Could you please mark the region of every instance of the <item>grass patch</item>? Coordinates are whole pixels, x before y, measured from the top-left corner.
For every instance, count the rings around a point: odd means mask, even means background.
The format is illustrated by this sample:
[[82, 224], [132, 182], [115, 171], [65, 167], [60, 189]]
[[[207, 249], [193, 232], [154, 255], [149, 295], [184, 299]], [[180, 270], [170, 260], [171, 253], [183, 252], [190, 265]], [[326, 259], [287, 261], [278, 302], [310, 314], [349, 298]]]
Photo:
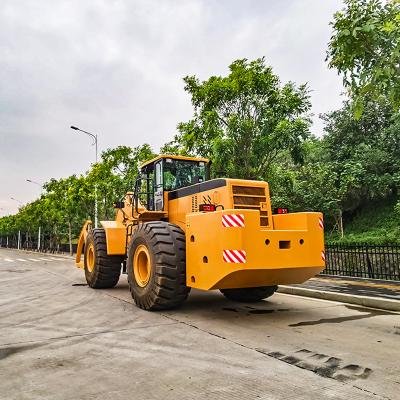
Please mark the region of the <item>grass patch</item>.
[[337, 233], [333, 234], [326, 234], [326, 240], [327, 244], [352, 244], [356, 243], [377, 245], [392, 244], [400, 244], [400, 217], [395, 210], [396, 199], [392, 198], [385, 201], [373, 203], [361, 209], [350, 219], [344, 221], [344, 238], [340, 238]]

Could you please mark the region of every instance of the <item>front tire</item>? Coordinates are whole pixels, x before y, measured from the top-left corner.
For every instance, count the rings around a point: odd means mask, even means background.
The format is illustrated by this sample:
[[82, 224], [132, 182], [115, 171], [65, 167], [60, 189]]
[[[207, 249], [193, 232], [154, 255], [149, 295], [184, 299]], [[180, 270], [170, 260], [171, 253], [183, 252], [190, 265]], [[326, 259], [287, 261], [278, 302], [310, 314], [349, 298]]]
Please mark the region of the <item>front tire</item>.
[[222, 289], [220, 290], [223, 295], [230, 300], [241, 302], [257, 302], [267, 298], [271, 296], [275, 293], [279, 286], [274, 286], [256, 287], [248, 288], [226, 289]]
[[84, 267], [86, 280], [89, 286], [96, 289], [111, 288], [117, 284], [121, 273], [121, 264], [123, 260], [124, 256], [109, 256], [107, 253], [107, 248], [106, 237], [104, 229], [96, 228], [89, 232], [86, 240], [84, 254]]
[[132, 237], [128, 251], [127, 265], [128, 281], [132, 296], [137, 306], [146, 310], [162, 310], [169, 309], [179, 306], [188, 296], [190, 288], [186, 286], [186, 253], [184, 232], [178, 226], [162, 221], [152, 221], [154, 222], [143, 223], [138, 226]]

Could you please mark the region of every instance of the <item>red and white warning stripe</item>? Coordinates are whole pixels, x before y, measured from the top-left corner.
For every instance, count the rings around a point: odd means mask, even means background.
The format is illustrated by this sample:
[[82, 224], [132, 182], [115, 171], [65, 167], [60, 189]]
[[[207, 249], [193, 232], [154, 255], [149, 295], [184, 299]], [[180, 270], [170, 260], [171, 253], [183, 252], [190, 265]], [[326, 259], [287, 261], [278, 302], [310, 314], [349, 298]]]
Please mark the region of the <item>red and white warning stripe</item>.
[[225, 227], [243, 227], [245, 226], [244, 215], [242, 214], [226, 214], [222, 215], [222, 225]]
[[243, 250], [223, 250], [223, 260], [228, 263], [245, 263], [246, 261], [246, 252]]
[[321, 253], [321, 257], [324, 262], [325, 262], [326, 257], [325, 259], [325, 253], [323, 250]]
[[323, 218], [320, 217], [319, 220], [318, 224], [321, 229], [324, 229], [324, 225]]

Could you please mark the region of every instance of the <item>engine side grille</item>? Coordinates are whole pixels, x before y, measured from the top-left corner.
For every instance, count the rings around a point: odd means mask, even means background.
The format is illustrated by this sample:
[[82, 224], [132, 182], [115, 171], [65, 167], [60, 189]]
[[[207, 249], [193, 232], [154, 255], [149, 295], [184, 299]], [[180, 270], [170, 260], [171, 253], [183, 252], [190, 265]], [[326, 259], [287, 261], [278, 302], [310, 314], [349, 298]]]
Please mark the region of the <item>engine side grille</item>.
[[264, 196], [265, 198], [265, 191], [263, 187], [257, 187], [239, 186], [235, 185], [231, 188], [233, 189], [233, 194], [239, 194], [246, 195], [244, 194], [255, 195]]
[[234, 209], [247, 209], [260, 210], [260, 226], [269, 226], [269, 218], [268, 211], [261, 211], [260, 203], [266, 202], [266, 197], [265, 188], [261, 187], [242, 186], [234, 185], [232, 188], [234, 204]]
[[191, 199], [192, 200], [191, 204], [192, 202], [192, 212], [197, 212], [198, 210], [198, 204], [197, 195], [193, 195]]

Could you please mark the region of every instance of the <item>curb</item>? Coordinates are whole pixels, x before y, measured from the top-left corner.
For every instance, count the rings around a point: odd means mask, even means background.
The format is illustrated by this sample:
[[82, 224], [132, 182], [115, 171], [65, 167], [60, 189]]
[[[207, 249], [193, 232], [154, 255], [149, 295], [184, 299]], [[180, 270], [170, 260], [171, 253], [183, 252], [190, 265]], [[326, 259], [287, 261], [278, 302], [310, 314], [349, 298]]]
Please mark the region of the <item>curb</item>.
[[21, 249], [7, 248], [2, 248], [0, 249], [5, 249], [13, 251], [21, 252], [31, 254], [42, 255], [52, 257], [56, 257], [62, 259], [74, 259], [75, 255], [71, 256], [69, 254], [61, 253], [56, 253], [42, 252], [38, 251]]
[[280, 285], [278, 291], [280, 293], [288, 294], [321, 299], [352, 304], [359, 305], [365, 307], [400, 312], [400, 301], [382, 298], [379, 298], [364, 296], [353, 295], [335, 292], [322, 291], [318, 290], [289, 286]]
[[42, 255], [52, 257], [56, 257], [62, 259], [74, 259], [74, 256], [76, 255], [71, 256], [66, 254], [54, 253], [39, 252], [35, 251], [25, 250], [21, 250], [27, 253]]

